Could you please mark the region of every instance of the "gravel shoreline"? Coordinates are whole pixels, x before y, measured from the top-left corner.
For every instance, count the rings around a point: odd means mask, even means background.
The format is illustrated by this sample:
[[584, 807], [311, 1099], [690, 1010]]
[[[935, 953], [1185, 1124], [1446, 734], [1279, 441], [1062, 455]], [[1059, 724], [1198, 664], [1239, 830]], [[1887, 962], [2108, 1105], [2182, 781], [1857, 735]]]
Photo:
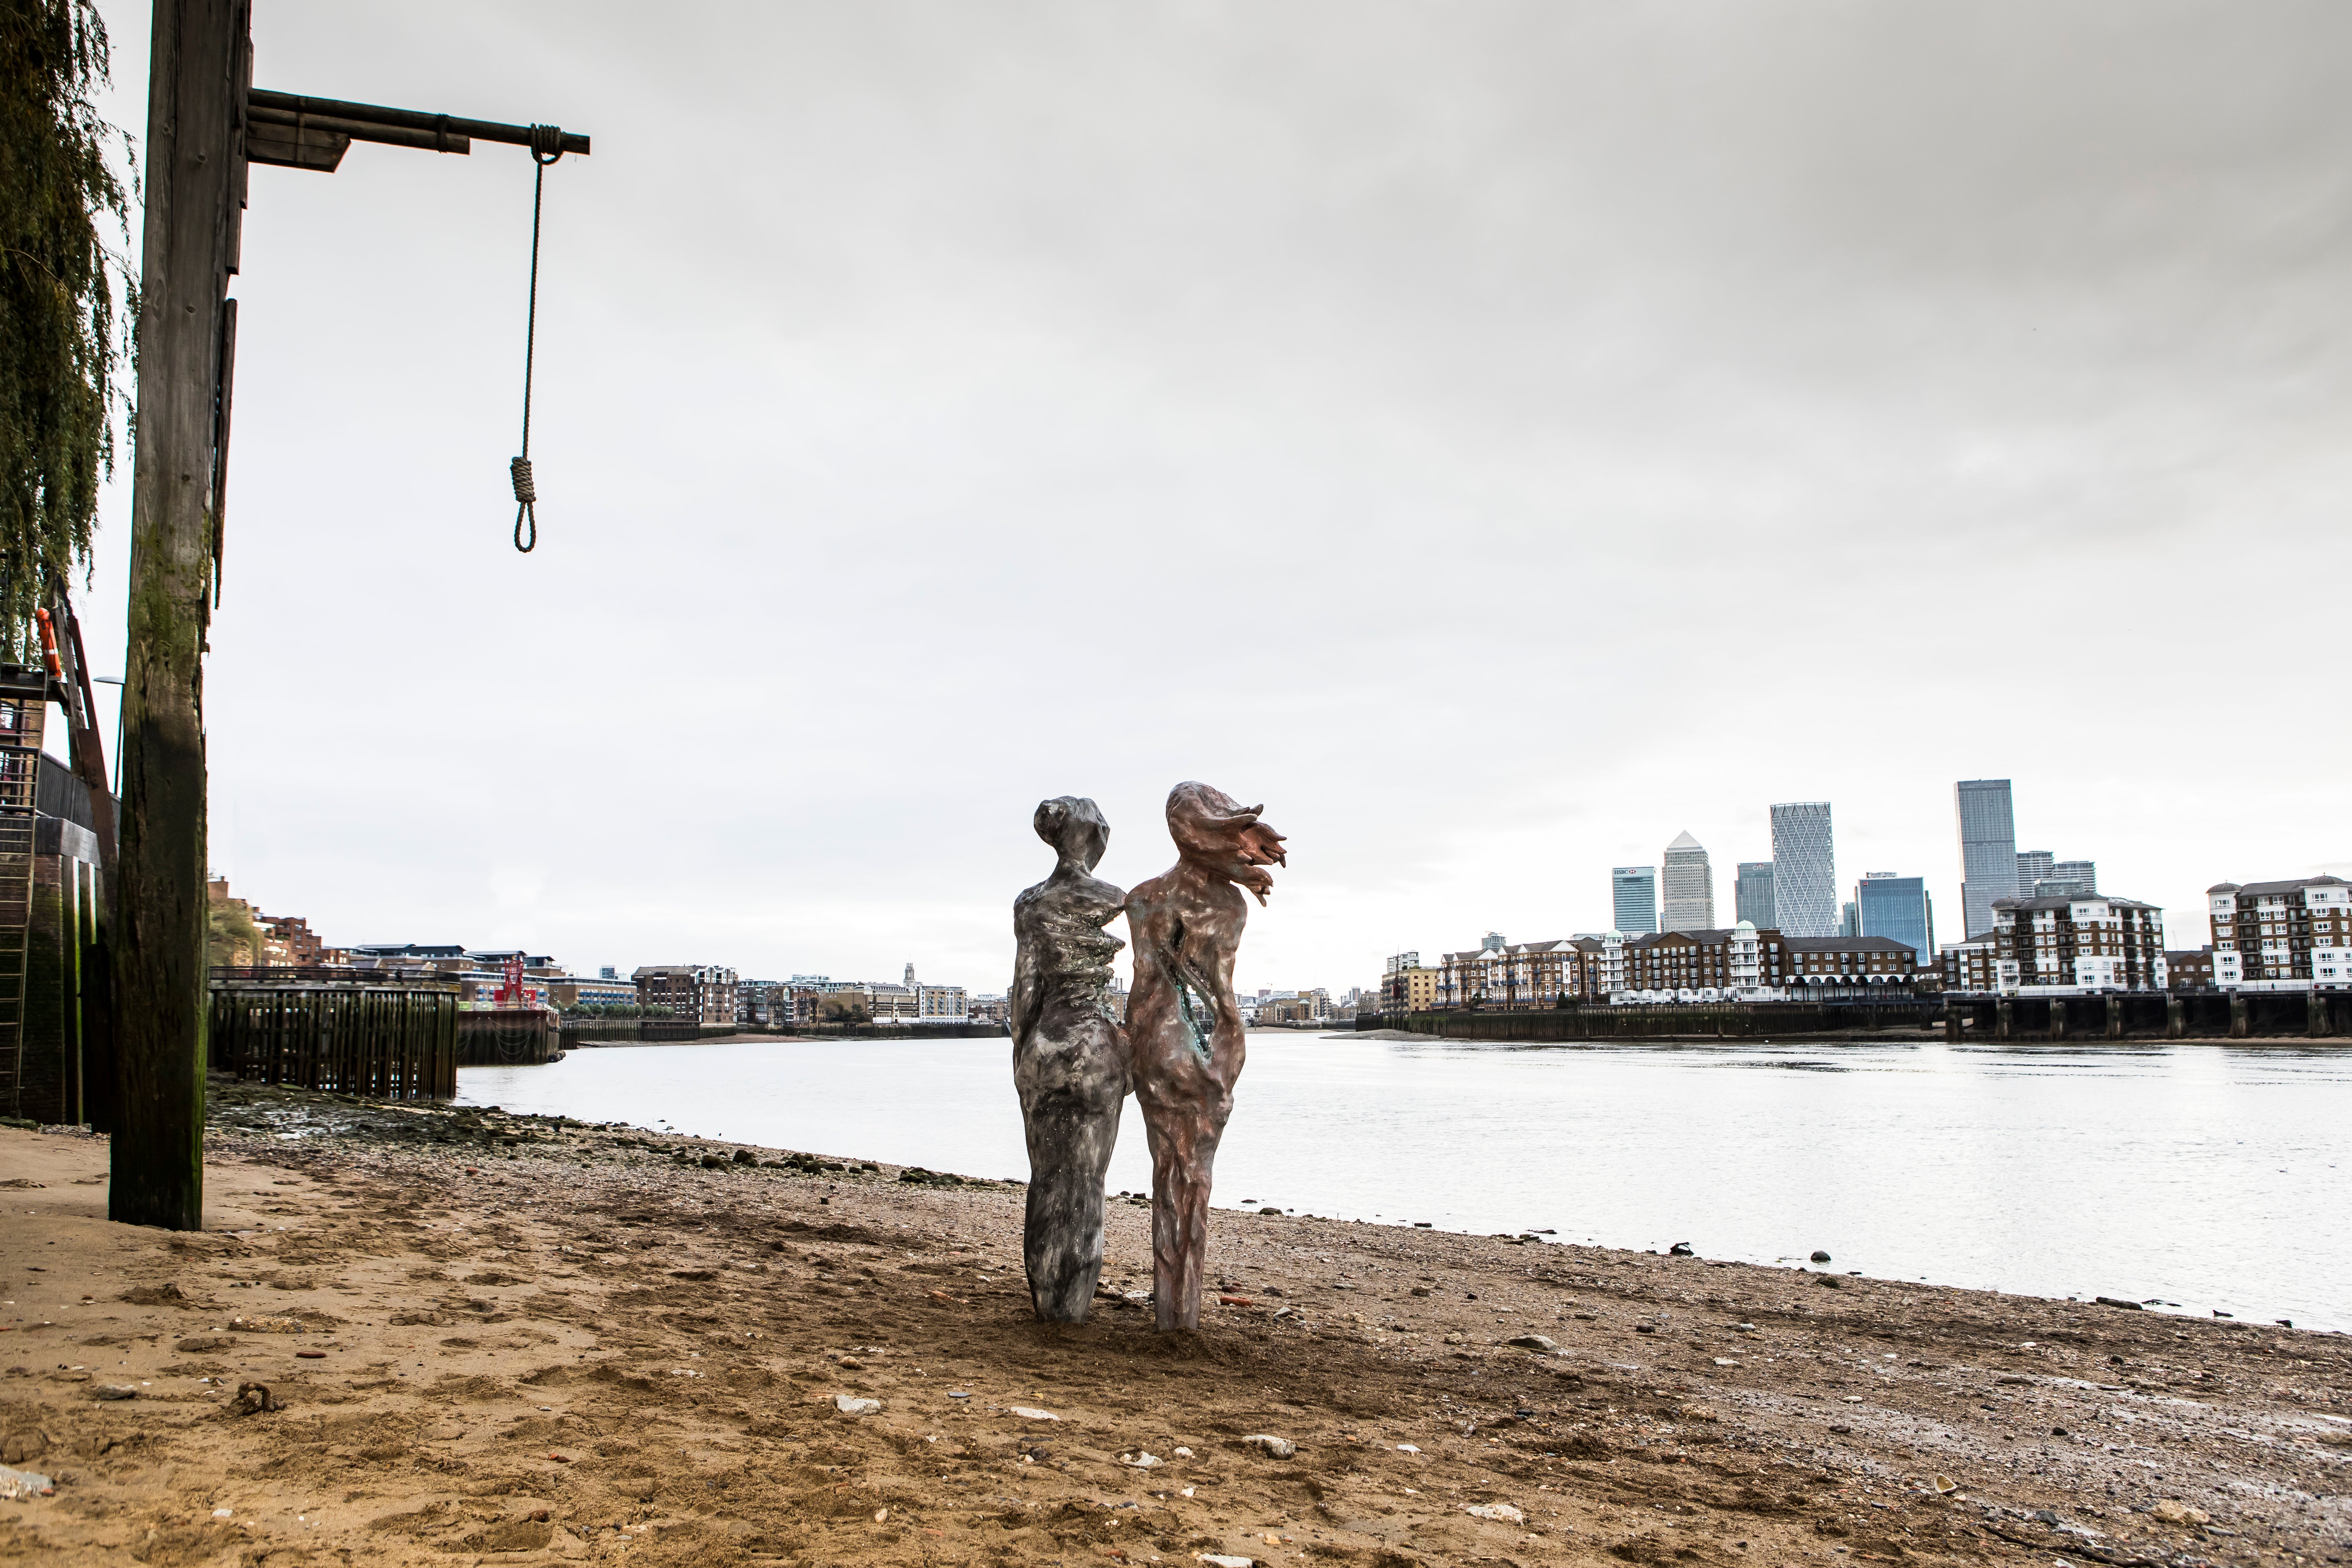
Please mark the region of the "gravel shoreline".
[[[1199, 1335], [1158, 1336], [1149, 1327], [1148, 1208], [1112, 1204], [1105, 1298], [1085, 1326], [1036, 1324], [1019, 1274], [1021, 1188], [873, 1163], [492, 1112], [215, 1084], [207, 1231], [177, 1237], [105, 1223], [102, 1140], [0, 1130], [5, 1205], [0, 1435], [8, 1464], [55, 1476], [56, 1495], [0, 1504], [0, 1559], [159, 1563], [605, 1560], [689, 1563], [1344, 1562], [1369, 1564], [1924, 1561], [2151, 1564], [2352, 1561], [2352, 1339], [1809, 1271], [1374, 1225], [1219, 1211], [1210, 1257], [1219, 1292]], [[266, 1383], [275, 1411], [233, 1413], [243, 1384]]]

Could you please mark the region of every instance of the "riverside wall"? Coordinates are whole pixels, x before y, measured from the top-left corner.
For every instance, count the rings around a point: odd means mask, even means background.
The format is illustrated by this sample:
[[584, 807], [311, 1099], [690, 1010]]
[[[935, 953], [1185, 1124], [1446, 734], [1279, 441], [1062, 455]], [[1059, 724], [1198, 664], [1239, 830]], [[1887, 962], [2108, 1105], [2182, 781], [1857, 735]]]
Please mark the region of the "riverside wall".
[[1602, 1005], [1509, 1011], [1482, 1009], [1358, 1016], [1359, 1031], [1385, 1028], [1458, 1039], [1536, 1043], [1596, 1040], [1838, 1040], [1940, 1035], [1950, 1043], [2190, 1039], [2213, 1040], [2352, 1040], [2352, 992], [2116, 993], [2062, 997], [1942, 995], [1892, 1001], [1779, 1002], [1612, 1006]]
[[1458, 1039], [1530, 1042], [1639, 1039], [1773, 1039], [1928, 1035], [1940, 1023], [1941, 1005], [1932, 999], [1885, 1002], [1713, 1004], [1623, 1006], [1587, 1005], [1526, 1011], [1463, 1010], [1358, 1016], [1358, 1029], [1391, 1028]]

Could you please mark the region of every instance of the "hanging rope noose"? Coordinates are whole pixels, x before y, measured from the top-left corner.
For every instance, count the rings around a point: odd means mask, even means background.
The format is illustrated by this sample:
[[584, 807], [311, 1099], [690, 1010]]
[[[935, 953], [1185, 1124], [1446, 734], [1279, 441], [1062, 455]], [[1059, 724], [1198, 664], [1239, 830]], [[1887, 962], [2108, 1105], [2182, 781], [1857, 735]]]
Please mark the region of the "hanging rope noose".
[[[510, 475], [518, 510], [513, 536], [514, 548], [526, 554], [536, 548], [535, 484], [529, 455], [532, 376], [535, 344], [536, 290], [545, 167], [562, 157], [562, 132], [558, 126], [534, 124], [531, 128], [530, 152], [535, 165], [533, 220], [526, 348], [526, 365], [520, 454], [510, 461]], [[525, 523], [529, 524], [528, 543], [525, 537]]]

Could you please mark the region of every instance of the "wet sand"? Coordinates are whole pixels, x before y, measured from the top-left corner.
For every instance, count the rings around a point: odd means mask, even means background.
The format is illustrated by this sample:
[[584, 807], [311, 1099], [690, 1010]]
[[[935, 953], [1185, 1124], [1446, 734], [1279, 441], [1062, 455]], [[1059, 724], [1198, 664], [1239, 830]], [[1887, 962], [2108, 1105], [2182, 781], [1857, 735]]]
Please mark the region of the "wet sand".
[[[1134, 1293], [1148, 1289], [1147, 1208], [1113, 1204], [1106, 1298], [1082, 1327], [1034, 1323], [1019, 1275], [1020, 1188], [908, 1181], [888, 1168], [614, 1128], [233, 1088], [215, 1092], [206, 1231], [177, 1236], [106, 1223], [101, 1140], [0, 1129], [0, 1458], [57, 1479], [55, 1495], [0, 1504], [0, 1559], [53, 1563], [421, 1563], [614, 1560], [656, 1563], [1195, 1563], [1203, 1553], [1269, 1563], [1694, 1563], [1886, 1561], [2172, 1564], [2352, 1560], [2352, 1339], [1769, 1267], [1220, 1210], [1211, 1265], [1223, 1288], [1198, 1336], [1157, 1336]], [[238, 1413], [244, 1384], [266, 1384], [272, 1410]]]

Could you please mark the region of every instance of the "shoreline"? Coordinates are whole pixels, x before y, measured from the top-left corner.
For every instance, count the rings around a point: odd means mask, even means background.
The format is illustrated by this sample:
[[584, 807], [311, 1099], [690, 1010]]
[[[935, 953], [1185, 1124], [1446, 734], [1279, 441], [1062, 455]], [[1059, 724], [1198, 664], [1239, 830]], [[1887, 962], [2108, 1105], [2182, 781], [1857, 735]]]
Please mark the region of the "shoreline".
[[[0, 1239], [16, 1303], [0, 1310], [0, 1434], [12, 1465], [57, 1475], [58, 1495], [0, 1508], [0, 1552], [48, 1562], [277, 1560], [279, 1550], [404, 1564], [452, 1560], [803, 1563], [1194, 1561], [1197, 1555], [1380, 1563], [1895, 1561], [2194, 1563], [2352, 1554], [2352, 1349], [2342, 1336], [1740, 1263], [1217, 1209], [1210, 1258], [1218, 1293], [1199, 1335], [1160, 1336], [1123, 1297], [1071, 1329], [1034, 1323], [1019, 1272], [1020, 1187], [641, 1130], [215, 1084], [206, 1232], [176, 1237], [104, 1222], [102, 1140], [0, 1130], [11, 1219]], [[1109, 1289], [1148, 1289], [1147, 1208], [1116, 1201], [1107, 1222]], [[224, 1408], [241, 1382], [267, 1382], [285, 1410], [237, 1417]], [[129, 1400], [92, 1398], [106, 1379], [136, 1385]]]

